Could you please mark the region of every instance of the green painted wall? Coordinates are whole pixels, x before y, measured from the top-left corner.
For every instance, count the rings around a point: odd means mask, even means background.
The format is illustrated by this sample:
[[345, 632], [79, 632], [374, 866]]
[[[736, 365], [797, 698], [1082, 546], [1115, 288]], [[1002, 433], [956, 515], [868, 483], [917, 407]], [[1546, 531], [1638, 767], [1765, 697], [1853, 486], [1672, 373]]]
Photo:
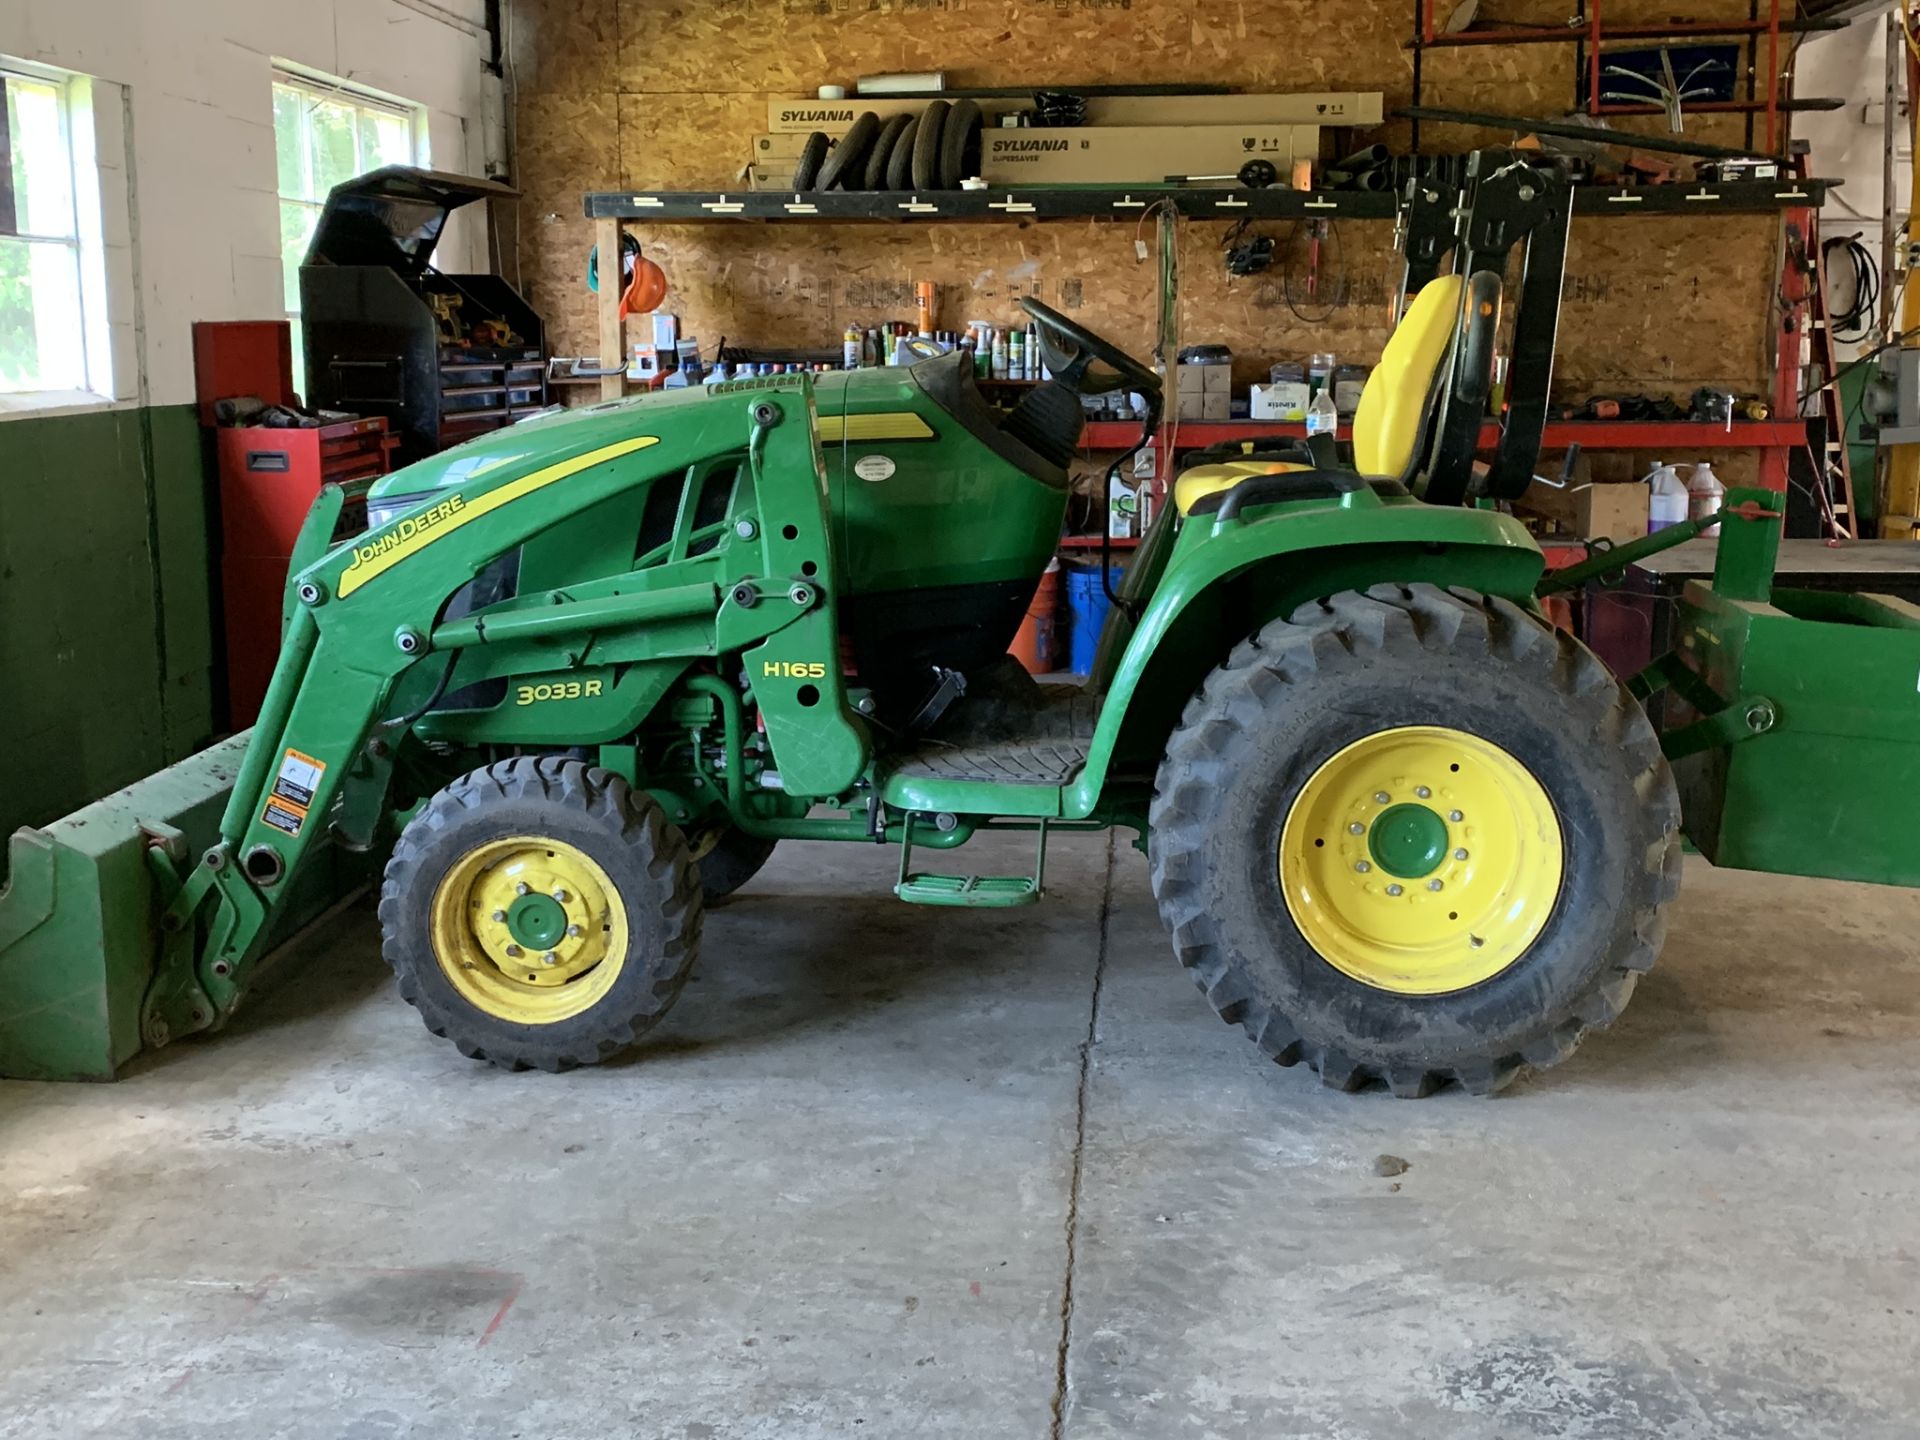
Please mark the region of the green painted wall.
[[44, 823], [172, 762], [207, 742], [214, 730], [214, 665], [210, 484], [194, 407], [171, 406], [0, 420], [0, 838], [20, 825]]

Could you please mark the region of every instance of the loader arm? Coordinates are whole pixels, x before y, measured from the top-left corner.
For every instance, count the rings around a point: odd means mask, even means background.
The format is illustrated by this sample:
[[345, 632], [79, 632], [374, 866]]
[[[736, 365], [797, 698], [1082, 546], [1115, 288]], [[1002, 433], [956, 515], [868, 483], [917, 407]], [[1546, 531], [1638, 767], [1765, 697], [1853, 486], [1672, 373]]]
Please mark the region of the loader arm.
[[[529, 426], [524, 462], [485, 465], [384, 526], [311, 559], [297, 555], [289, 582], [292, 604], [280, 658], [213, 844], [179, 878], [162, 914], [163, 950], [143, 1009], [142, 1034], [149, 1044], [222, 1023], [240, 998], [280, 899], [321, 843], [337, 837], [358, 848], [372, 843], [399, 747], [466, 656], [485, 655], [476, 672], [554, 674], [647, 662], [679, 670], [722, 655], [741, 654], [754, 681], [774, 756], [795, 792], [834, 796], [850, 789], [869, 762], [867, 731], [848, 705], [835, 655], [837, 622], [825, 486], [809, 381], [797, 376], [715, 388], [738, 393], [738, 406], [624, 406], [568, 428]], [[724, 540], [703, 554], [580, 581], [449, 620], [447, 602], [493, 561], [580, 512], [730, 450], [747, 456]]]

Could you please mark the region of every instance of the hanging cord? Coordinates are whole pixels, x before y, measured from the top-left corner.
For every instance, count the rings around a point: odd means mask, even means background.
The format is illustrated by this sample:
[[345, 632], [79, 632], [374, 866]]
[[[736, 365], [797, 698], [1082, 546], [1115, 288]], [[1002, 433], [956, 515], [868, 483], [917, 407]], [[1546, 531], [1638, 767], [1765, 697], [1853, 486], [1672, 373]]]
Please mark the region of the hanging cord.
[[[1344, 300], [1347, 288], [1344, 248], [1338, 227], [1332, 221], [1306, 220], [1295, 223], [1282, 250], [1281, 280], [1283, 299], [1294, 316], [1305, 324], [1318, 325], [1328, 323]], [[1303, 249], [1310, 251], [1315, 242], [1321, 245], [1321, 252], [1310, 267], [1316, 277], [1317, 294], [1310, 296], [1305, 293], [1305, 279], [1296, 281], [1295, 267]], [[1320, 313], [1308, 313], [1302, 305], [1325, 306]], [[1317, 236], [1314, 229], [1323, 226], [1325, 234]]]
[[1851, 236], [1830, 238], [1822, 246], [1822, 261], [1830, 275], [1833, 270], [1836, 255], [1842, 256], [1852, 276], [1850, 307], [1843, 311], [1833, 310], [1829, 317], [1830, 332], [1834, 339], [1843, 343], [1863, 342], [1877, 327], [1881, 294], [1881, 279], [1875, 259], [1861, 242], [1861, 232]]

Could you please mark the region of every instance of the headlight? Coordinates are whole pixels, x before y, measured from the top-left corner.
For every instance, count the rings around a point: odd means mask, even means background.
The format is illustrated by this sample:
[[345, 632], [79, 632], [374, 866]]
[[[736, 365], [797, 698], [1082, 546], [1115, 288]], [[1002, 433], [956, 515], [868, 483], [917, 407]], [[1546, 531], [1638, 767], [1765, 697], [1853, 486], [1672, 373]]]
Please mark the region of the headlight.
[[429, 498], [433, 491], [408, 495], [388, 495], [377, 498], [369, 498], [367, 508], [369, 530], [379, 529]]

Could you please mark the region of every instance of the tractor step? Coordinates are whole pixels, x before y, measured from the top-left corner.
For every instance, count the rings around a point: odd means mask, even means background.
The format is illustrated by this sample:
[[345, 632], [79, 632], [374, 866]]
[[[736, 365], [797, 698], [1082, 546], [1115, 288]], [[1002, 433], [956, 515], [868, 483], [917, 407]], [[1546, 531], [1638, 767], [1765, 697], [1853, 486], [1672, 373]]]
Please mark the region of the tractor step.
[[906, 903], [977, 908], [1008, 908], [1036, 903], [1044, 895], [1044, 864], [1047, 834], [1045, 819], [1039, 820], [1034, 872], [1031, 876], [954, 876], [912, 872], [910, 867], [915, 816], [909, 812], [903, 829], [901, 865], [894, 893]]
[[913, 874], [905, 877], [895, 887], [895, 894], [906, 903], [983, 908], [1008, 908], [1037, 902], [1043, 894], [1034, 876], [960, 876]]

